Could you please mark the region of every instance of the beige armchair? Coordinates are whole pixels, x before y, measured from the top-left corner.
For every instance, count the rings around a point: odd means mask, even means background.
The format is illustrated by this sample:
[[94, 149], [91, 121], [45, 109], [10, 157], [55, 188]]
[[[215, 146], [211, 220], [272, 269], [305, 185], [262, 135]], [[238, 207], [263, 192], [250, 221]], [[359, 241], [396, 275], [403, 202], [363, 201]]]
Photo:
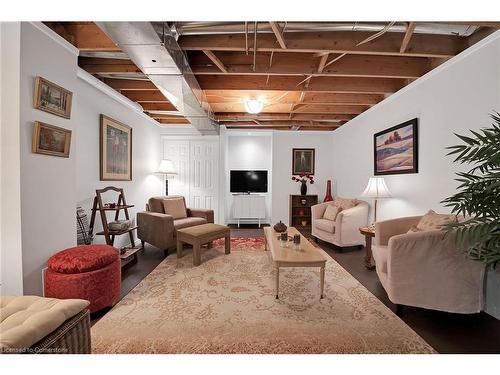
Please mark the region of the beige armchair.
[[415, 216], [384, 221], [375, 223], [375, 244], [372, 249], [378, 276], [391, 301], [398, 305], [405, 305], [457, 313], [475, 313], [480, 312], [484, 304], [483, 295], [483, 283], [485, 272], [485, 267], [483, 263], [467, 259], [461, 250], [457, 249], [454, 234], [438, 230], [407, 233], [412, 225], [417, 225], [422, 216]]
[[185, 199], [181, 196], [151, 197], [146, 206], [146, 211], [137, 213], [138, 237], [141, 241], [143, 248], [145, 242], [163, 250], [167, 256], [168, 250], [176, 247], [176, 230], [183, 228], [214, 222], [214, 214], [213, 210], [205, 209], [196, 209], [186, 208]]
[[358, 200], [355, 207], [340, 211], [335, 221], [328, 220], [323, 218], [324, 213], [328, 205], [333, 204], [333, 202], [328, 202], [322, 203], [312, 206], [312, 236], [316, 239], [320, 239], [340, 247], [359, 246], [364, 245], [364, 238], [359, 231], [359, 227], [367, 225], [368, 217], [368, 212], [369, 206], [367, 202]]

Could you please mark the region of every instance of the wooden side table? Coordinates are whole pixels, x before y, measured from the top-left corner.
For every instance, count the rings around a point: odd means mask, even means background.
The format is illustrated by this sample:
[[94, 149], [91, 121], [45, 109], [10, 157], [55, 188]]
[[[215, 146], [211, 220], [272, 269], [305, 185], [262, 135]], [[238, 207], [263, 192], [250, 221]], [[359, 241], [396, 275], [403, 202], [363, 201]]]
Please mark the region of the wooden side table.
[[365, 266], [368, 270], [374, 270], [375, 266], [372, 262], [372, 240], [375, 236], [375, 232], [374, 228], [370, 226], [370, 227], [366, 226], [368, 227], [360, 227], [359, 230], [361, 234], [365, 236], [365, 241], [366, 245], [365, 247], [366, 251], [364, 260]]

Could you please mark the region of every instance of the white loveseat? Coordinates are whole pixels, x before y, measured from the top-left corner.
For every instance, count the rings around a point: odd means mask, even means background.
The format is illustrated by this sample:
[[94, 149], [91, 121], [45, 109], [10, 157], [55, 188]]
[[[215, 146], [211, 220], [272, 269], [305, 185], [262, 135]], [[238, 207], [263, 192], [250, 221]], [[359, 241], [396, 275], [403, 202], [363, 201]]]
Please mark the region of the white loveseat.
[[316, 239], [320, 239], [340, 247], [359, 246], [364, 245], [365, 241], [363, 235], [359, 232], [359, 228], [367, 225], [369, 206], [367, 202], [359, 200], [355, 200], [355, 205], [354, 207], [341, 210], [334, 221], [322, 218], [328, 205], [334, 205], [335, 201], [322, 203], [312, 206], [312, 236]]

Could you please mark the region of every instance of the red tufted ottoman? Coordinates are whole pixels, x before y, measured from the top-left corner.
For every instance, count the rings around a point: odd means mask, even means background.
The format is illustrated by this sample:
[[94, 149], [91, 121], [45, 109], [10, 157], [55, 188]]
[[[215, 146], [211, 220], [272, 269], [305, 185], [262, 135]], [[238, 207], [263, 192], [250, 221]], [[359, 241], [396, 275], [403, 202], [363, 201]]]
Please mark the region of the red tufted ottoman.
[[89, 310], [94, 312], [108, 306], [112, 306], [119, 298], [121, 285], [121, 264], [117, 249], [107, 245], [84, 245], [64, 250], [53, 255], [48, 261], [48, 268], [45, 274], [45, 296], [62, 299], [84, 299], [90, 301]]

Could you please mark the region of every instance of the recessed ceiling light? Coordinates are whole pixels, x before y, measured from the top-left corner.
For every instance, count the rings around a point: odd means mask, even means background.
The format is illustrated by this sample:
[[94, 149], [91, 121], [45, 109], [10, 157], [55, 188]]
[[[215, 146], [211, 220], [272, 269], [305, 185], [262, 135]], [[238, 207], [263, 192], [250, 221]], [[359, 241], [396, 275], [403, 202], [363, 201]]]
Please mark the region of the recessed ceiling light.
[[245, 102], [245, 107], [247, 112], [252, 114], [256, 114], [261, 112], [263, 108], [264, 105], [262, 101], [257, 99], [247, 99]]

